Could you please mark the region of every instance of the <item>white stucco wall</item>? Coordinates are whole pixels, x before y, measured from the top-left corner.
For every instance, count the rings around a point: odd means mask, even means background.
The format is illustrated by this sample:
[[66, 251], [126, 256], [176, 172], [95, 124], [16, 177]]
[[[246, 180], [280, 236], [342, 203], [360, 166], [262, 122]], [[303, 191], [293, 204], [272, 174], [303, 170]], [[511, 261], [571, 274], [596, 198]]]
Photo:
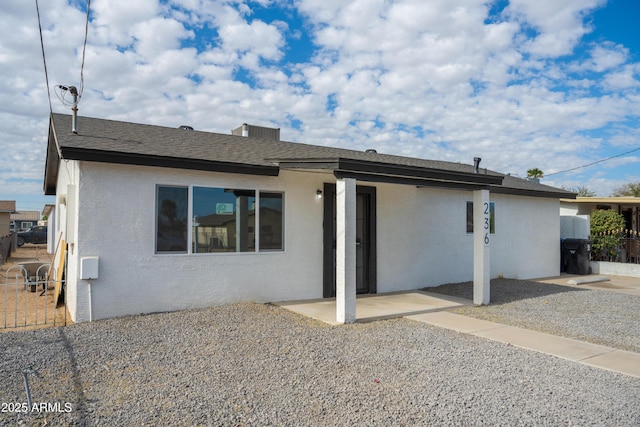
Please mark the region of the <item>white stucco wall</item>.
[[[55, 206], [56, 217], [55, 226], [55, 245], [57, 247], [61, 236], [65, 240], [69, 237], [77, 235], [77, 227], [78, 207], [76, 203], [69, 203], [69, 201], [77, 200], [77, 194], [78, 188], [77, 183], [79, 175], [79, 162], [75, 161], [63, 161], [60, 165], [57, 182], [57, 190]], [[78, 295], [74, 281], [68, 279], [76, 277], [77, 273], [77, 264], [76, 259], [73, 255], [77, 246], [71, 242], [68, 247], [67, 268], [66, 275], [65, 300], [70, 313], [75, 313], [79, 307], [86, 305], [86, 298], [82, 295]], [[58, 267], [58, 261], [60, 254], [58, 253], [54, 262], [56, 270]], [[52, 250], [56, 252], [56, 247]]]
[[534, 197], [523, 197], [494, 194], [490, 197], [496, 204], [496, 232], [492, 240], [491, 253], [491, 262], [492, 278], [502, 275], [509, 278], [526, 279], [554, 276], [560, 274], [560, 232], [559, 201], [555, 199], [550, 199]]
[[[473, 200], [472, 192], [402, 186], [378, 185], [378, 292], [389, 292], [473, 280], [473, 235], [466, 232], [466, 202]], [[558, 200], [491, 194], [490, 198], [495, 204], [495, 234], [490, 235], [491, 278], [500, 276], [523, 279], [558, 275], [560, 270], [560, 248]]]
[[[325, 175], [281, 173], [279, 177], [264, 177], [94, 163], [83, 163], [80, 168], [79, 197], [78, 206], [82, 213], [78, 220], [78, 239], [69, 272], [77, 283], [78, 307], [74, 321], [85, 321], [89, 319], [88, 303], [80, 305], [80, 294], [88, 298], [88, 283], [78, 279], [77, 263], [84, 256], [99, 256], [99, 278], [91, 282], [92, 318], [97, 319], [122, 315], [194, 308], [243, 301], [267, 302], [280, 300], [318, 298], [322, 296], [322, 200], [316, 199], [316, 189], [321, 189]], [[281, 252], [172, 255], [154, 253], [156, 184], [240, 188], [284, 192], [285, 250]]]
[[[58, 192], [75, 191], [76, 206], [57, 206], [59, 229], [77, 237], [69, 247], [67, 302], [74, 321], [79, 322], [124, 315], [195, 308], [244, 301], [260, 302], [322, 298], [323, 260], [323, 200], [316, 199], [316, 189], [322, 189], [325, 182], [336, 182], [332, 174], [284, 171], [277, 178], [83, 162], [69, 162], [61, 168]], [[379, 293], [473, 280], [473, 235], [466, 232], [466, 202], [474, 200], [472, 192], [375, 183], [377, 190], [377, 288]], [[168, 185], [240, 188], [284, 192], [285, 250], [281, 252], [172, 255], [156, 255], [154, 249], [156, 188], [157, 184]], [[496, 205], [496, 233], [491, 235], [491, 276], [524, 278], [558, 275], [560, 262], [558, 200], [490, 194]], [[89, 283], [79, 279], [79, 261], [86, 256], [99, 256], [99, 278], [91, 282], [91, 314], [89, 308]], [[74, 221], [68, 221], [69, 209], [73, 209]]]

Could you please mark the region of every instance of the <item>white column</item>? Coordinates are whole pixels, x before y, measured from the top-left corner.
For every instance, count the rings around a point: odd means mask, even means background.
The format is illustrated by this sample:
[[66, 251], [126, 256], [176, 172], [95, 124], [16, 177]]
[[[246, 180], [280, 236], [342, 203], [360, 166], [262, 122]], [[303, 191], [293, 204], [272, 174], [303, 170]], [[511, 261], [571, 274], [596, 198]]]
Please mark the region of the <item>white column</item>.
[[473, 195], [474, 247], [474, 269], [473, 292], [473, 302], [477, 305], [487, 305], [490, 301], [490, 241], [491, 237], [490, 230], [490, 195], [488, 190], [476, 190]]
[[355, 180], [350, 178], [337, 179], [336, 188], [336, 313], [336, 321], [340, 323], [353, 323], [356, 319], [356, 187]]

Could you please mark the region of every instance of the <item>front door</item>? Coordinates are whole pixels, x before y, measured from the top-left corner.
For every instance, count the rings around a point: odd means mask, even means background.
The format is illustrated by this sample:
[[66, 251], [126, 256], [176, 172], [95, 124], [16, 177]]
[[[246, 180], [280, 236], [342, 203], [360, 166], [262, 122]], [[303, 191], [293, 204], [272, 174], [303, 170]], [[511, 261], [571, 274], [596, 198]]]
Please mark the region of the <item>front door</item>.
[[[358, 294], [376, 293], [376, 242], [375, 238], [376, 226], [376, 197], [375, 187], [364, 187], [358, 186], [356, 190], [356, 290]], [[325, 198], [324, 205], [324, 260], [323, 297], [328, 298], [335, 297], [336, 289], [336, 189], [334, 184], [325, 184], [324, 191]]]

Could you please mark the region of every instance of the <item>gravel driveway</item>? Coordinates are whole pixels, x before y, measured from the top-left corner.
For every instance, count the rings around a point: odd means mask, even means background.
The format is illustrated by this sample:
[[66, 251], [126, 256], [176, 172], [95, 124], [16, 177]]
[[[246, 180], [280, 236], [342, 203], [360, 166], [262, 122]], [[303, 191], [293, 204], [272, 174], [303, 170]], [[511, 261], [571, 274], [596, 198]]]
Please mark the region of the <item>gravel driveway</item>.
[[[189, 426], [288, 425], [292, 426], [375, 425], [597, 425], [640, 426], [640, 379], [627, 376], [404, 319], [332, 327], [273, 306], [247, 303], [199, 310], [121, 318], [59, 328], [0, 334], [0, 425], [76, 425], [123, 426], [166, 425]], [[499, 304], [524, 304], [545, 314], [550, 304], [555, 307], [556, 299], [581, 294], [574, 292], [558, 292]], [[29, 375], [33, 402], [45, 409], [28, 413], [8, 412], [26, 400], [22, 373], [26, 367], [36, 372]], [[611, 292], [585, 291], [594, 293], [586, 299], [609, 303]], [[625, 332], [637, 336], [640, 301], [635, 299], [634, 329]], [[448, 285], [462, 293], [465, 285]], [[565, 323], [576, 323], [567, 315]], [[575, 306], [574, 313], [584, 309]]]

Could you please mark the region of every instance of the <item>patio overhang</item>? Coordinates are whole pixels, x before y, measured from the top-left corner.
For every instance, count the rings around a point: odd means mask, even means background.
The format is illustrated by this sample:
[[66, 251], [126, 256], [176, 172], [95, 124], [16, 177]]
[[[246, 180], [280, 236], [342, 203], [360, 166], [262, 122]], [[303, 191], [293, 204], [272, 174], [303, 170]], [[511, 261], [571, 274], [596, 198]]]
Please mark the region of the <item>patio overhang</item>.
[[270, 159], [282, 169], [287, 170], [327, 171], [332, 173], [339, 179], [351, 178], [360, 181], [431, 187], [442, 187], [469, 190], [493, 186], [500, 186], [505, 176], [492, 173], [470, 173], [451, 170], [427, 168], [418, 166], [387, 163], [357, 159], [343, 158], [296, 158], [294, 159]]

